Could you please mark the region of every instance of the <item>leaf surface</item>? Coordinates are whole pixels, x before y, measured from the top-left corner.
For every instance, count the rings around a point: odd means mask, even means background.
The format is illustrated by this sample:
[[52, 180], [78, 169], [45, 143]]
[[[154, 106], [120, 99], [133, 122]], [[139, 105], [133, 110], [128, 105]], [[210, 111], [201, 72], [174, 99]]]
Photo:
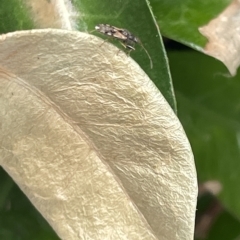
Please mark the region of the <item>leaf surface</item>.
[[0, 118], [2, 122], [1, 137], [1, 165], [15, 180], [57, 232], [62, 239], [90, 238], [97, 239], [126, 237], [128, 239], [191, 239], [193, 234], [197, 190], [196, 175], [191, 149], [180, 123], [167, 102], [139, 66], [123, 53], [115, 54], [117, 48], [107, 43], [100, 47], [102, 40], [88, 34], [59, 30], [33, 30], [2, 35], [0, 41], [1, 87], [1, 113]]

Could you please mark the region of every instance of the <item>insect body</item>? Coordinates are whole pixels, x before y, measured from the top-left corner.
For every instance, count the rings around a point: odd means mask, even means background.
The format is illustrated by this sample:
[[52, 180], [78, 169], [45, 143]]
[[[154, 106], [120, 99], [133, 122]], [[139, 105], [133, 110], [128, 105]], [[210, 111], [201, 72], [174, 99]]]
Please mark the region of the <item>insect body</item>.
[[114, 38], [119, 40], [122, 45], [131, 52], [133, 50], [135, 50], [134, 46], [136, 43], [140, 44], [146, 53], [150, 61], [150, 65], [152, 69], [152, 60], [148, 52], [144, 47], [138, 38], [135, 36], [130, 32], [128, 30], [115, 27], [108, 24], [97, 24], [99, 25], [95, 26], [95, 30], [96, 30], [99, 32]]

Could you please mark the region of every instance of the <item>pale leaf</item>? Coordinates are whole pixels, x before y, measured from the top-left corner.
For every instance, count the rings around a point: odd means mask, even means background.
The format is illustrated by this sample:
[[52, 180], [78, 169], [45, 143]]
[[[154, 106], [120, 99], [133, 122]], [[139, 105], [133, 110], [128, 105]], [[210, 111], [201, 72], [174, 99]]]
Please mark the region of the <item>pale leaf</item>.
[[59, 30], [33, 30], [6, 34], [0, 37], [1, 95], [1, 158], [0, 162], [4, 168], [14, 179], [56, 231], [64, 239], [165, 239], [169, 240], [192, 239], [193, 235], [197, 190], [196, 172], [190, 146], [180, 123], [168, 104], [159, 91], [147, 76], [131, 58], [110, 44], [88, 34]]
[[74, 8], [71, 1], [69, 0], [56, 0], [52, 1], [40, 0], [24, 0], [24, 2], [28, 8], [30, 14], [32, 19], [35, 24], [36, 27], [41, 28], [60, 28], [70, 30], [76, 29], [77, 25], [76, 21], [79, 16], [77, 12]]
[[199, 30], [202, 34], [208, 38], [208, 42], [205, 47], [205, 53], [216, 58], [221, 61], [225, 64], [229, 71], [233, 76], [237, 74], [237, 69], [240, 64], [240, 36], [239, 32], [240, 28], [239, 26], [240, 18], [240, 0], [234, 0], [221, 14], [214, 19], [210, 21], [207, 25], [200, 28]]

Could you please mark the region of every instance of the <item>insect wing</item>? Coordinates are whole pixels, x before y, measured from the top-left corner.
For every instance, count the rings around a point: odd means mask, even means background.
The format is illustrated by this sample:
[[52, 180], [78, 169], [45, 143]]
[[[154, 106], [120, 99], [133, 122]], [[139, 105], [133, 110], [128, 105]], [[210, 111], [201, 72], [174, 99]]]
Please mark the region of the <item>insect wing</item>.
[[113, 32], [113, 37], [114, 37], [121, 40], [126, 40], [127, 38], [127, 37], [117, 30]]

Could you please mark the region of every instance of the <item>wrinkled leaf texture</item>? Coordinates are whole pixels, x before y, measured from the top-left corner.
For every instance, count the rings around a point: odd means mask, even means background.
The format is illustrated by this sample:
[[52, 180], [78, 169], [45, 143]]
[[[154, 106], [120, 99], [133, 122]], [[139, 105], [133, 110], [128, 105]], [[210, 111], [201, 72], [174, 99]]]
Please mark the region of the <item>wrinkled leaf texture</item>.
[[2, 35], [0, 39], [0, 84], [1, 156], [0, 163], [18, 184], [36, 207], [50, 223], [62, 239], [192, 239], [193, 233], [197, 190], [196, 173], [191, 149], [181, 125], [165, 99], [147, 76], [134, 61], [109, 43], [102, 44], [102, 40], [92, 35], [71, 31], [47, 29], [17, 32]]

